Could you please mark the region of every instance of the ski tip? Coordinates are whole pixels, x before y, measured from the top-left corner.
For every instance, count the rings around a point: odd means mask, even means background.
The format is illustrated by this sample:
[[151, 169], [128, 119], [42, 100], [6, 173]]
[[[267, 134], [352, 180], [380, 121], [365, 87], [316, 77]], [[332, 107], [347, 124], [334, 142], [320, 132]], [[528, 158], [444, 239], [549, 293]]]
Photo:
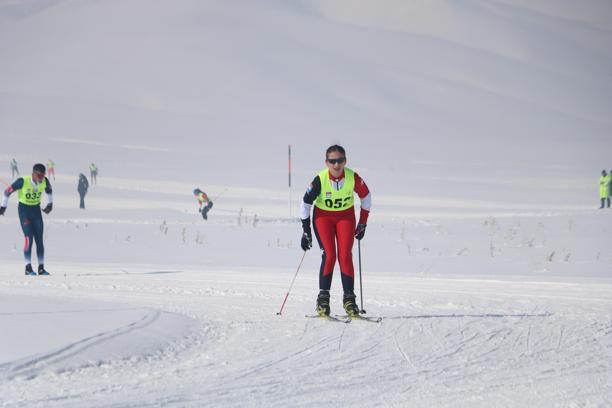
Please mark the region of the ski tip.
[[358, 320], [374, 323], [381, 323], [383, 319], [382, 317], [368, 317], [359, 315], [351, 317], [349, 316], [336, 316], [340, 318], [345, 318], [349, 320], [349, 321], [354, 320], [360, 321]]
[[382, 317], [365, 317], [361, 316], [357, 318], [354, 319], [356, 320], [360, 320], [375, 323], [381, 323], [382, 321]]
[[307, 318], [320, 319], [330, 321], [342, 323], [350, 323], [350, 319], [343, 319], [336, 316], [326, 315], [308, 315], [308, 314], [304, 316]]

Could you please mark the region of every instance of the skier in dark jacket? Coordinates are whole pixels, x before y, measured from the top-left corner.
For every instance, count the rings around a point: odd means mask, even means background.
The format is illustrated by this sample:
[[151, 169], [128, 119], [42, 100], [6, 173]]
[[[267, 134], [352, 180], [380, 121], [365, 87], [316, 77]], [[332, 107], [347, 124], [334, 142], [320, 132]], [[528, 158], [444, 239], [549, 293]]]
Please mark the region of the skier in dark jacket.
[[39, 163], [34, 165], [32, 175], [18, 178], [15, 182], [4, 191], [4, 195], [0, 207], [0, 215], [4, 215], [8, 203], [9, 197], [13, 192], [18, 191], [19, 204], [18, 207], [18, 212], [21, 225], [25, 238], [24, 257], [26, 263], [25, 270], [25, 275], [36, 275], [32, 268], [31, 261], [31, 255], [33, 242], [36, 242], [38, 262], [38, 275], [49, 275], [44, 266], [43, 222], [40, 205], [43, 191], [47, 194], [47, 206], [42, 210], [46, 215], [50, 213], [53, 207], [52, 201], [52, 190], [51, 185], [48, 179], [45, 175], [46, 169], [44, 165]]
[[80, 197], [80, 207], [81, 209], [85, 209], [85, 204], [84, 199], [87, 193], [89, 187], [89, 183], [85, 175], [81, 173], [79, 175], [78, 186], [77, 190], [78, 190]]

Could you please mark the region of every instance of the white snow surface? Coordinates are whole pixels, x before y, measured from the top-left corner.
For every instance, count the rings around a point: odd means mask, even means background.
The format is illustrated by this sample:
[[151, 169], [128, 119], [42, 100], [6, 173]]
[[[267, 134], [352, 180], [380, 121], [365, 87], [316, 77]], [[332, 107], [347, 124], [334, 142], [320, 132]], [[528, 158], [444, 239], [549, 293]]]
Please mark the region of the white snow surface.
[[[0, 222], [0, 407], [308, 406], [359, 407], [612, 407], [612, 210], [597, 210], [599, 171], [612, 169], [612, 4], [605, 0], [335, 1], [5, 0], [0, 1], [0, 156], [0, 183], [11, 184], [8, 161], [15, 156], [24, 175], [34, 163], [52, 158], [57, 163], [53, 212], [44, 218], [47, 277], [24, 277], [16, 194]], [[347, 324], [310, 319], [318, 289], [319, 249], [307, 252], [301, 265], [299, 205], [304, 189], [323, 165], [324, 149], [335, 142], [346, 146], [349, 162], [365, 179], [373, 194], [373, 208], [361, 249], [363, 290], [359, 290], [358, 247], [354, 247], [357, 295], [369, 315], [384, 318], [380, 324], [356, 321]], [[100, 169], [99, 183], [90, 187], [85, 210], [78, 209], [77, 179], [94, 161]], [[203, 188], [215, 202], [208, 221], [201, 220], [191, 190]], [[332, 287], [332, 313], [341, 314], [341, 286], [337, 267]], [[287, 144], [292, 144], [292, 191], [287, 189]], [[277, 314], [294, 277], [294, 283], [281, 316]]]

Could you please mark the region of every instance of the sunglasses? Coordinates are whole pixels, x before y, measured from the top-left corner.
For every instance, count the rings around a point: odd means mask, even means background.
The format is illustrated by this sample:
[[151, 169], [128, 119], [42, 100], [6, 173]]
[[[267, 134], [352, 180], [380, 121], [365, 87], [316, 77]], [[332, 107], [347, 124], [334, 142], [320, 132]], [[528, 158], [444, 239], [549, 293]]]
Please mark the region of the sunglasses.
[[334, 164], [341, 164], [347, 161], [345, 157], [339, 157], [341, 158], [333, 159], [327, 159], [327, 162], [333, 165]]

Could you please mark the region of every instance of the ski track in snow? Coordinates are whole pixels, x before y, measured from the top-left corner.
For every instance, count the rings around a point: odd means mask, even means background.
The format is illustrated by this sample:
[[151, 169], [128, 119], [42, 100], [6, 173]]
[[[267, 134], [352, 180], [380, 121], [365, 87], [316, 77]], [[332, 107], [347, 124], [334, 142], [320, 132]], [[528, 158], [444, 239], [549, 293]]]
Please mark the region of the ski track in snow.
[[7, 381], [19, 376], [24, 376], [28, 378], [32, 378], [41, 373], [46, 367], [57, 364], [82, 352], [86, 349], [119, 336], [125, 335], [135, 330], [141, 329], [150, 325], [156, 321], [160, 315], [160, 311], [151, 311], [141, 319], [124, 326], [108, 332], [104, 332], [78, 341], [68, 345], [58, 350], [32, 358], [29, 358], [0, 365], [0, 379]]
[[[71, 344], [52, 352], [3, 365], [2, 400], [5, 405], [26, 406], [119, 406], [126, 393], [139, 406], [177, 405], [194, 407], [202, 403], [227, 406], [252, 406], [285, 404], [372, 405], [399, 406], [412, 405], [465, 406], [494, 401], [499, 406], [522, 404], [545, 405], [552, 401], [590, 401], [599, 405], [609, 402], [609, 384], [605, 384], [608, 367], [601, 357], [610, 354], [610, 302], [581, 296], [559, 296], [565, 300], [562, 305], [539, 293], [542, 285], [523, 283], [515, 294], [498, 282], [479, 281], [480, 295], [470, 291], [475, 282], [458, 280], [451, 284], [462, 289], [451, 293], [445, 288], [452, 280], [406, 279], [407, 292], [390, 280], [378, 278], [369, 290], [383, 294], [388, 301], [381, 325], [355, 321], [347, 325], [302, 318], [298, 312], [312, 307], [307, 284], [296, 285], [284, 317], [274, 315], [279, 292], [261, 289], [278, 276], [262, 272], [258, 283], [245, 281], [243, 271], [226, 272], [225, 282], [210, 286], [206, 271], [151, 275], [142, 273], [119, 276], [103, 267], [88, 275], [72, 277], [69, 286], [60, 276], [34, 283], [37, 292], [49, 295], [111, 299], [183, 314], [200, 320], [204, 328], [188, 348], [164, 354], [163, 358], [116, 361], [101, 366], [55, 371], [44, 370], [45, 366], [59, 361], [95, 343], [151, 323], [160, 313], [151, 310], [142, 320]], [[0, 286], [0, 292], [15, 294], [30, 292], [33, 285], [5, 274], [6, 282]], [[408, 296], [421, 305], [407, 310], [394, 301]], [[67, 395], [54, 401], [53, 389], [63, 389]], [[330, 384], [336, 384], [333, 401], [328, 400]], [[167, 296], [169, 288], [174, 288], [172, 297]], [[575, 283], [573, 290], [581, 290], [581, 285]], [[257, 309], [247, 313], [253, 303]], [[414, 295], [422, 289], [427, 294]]]

